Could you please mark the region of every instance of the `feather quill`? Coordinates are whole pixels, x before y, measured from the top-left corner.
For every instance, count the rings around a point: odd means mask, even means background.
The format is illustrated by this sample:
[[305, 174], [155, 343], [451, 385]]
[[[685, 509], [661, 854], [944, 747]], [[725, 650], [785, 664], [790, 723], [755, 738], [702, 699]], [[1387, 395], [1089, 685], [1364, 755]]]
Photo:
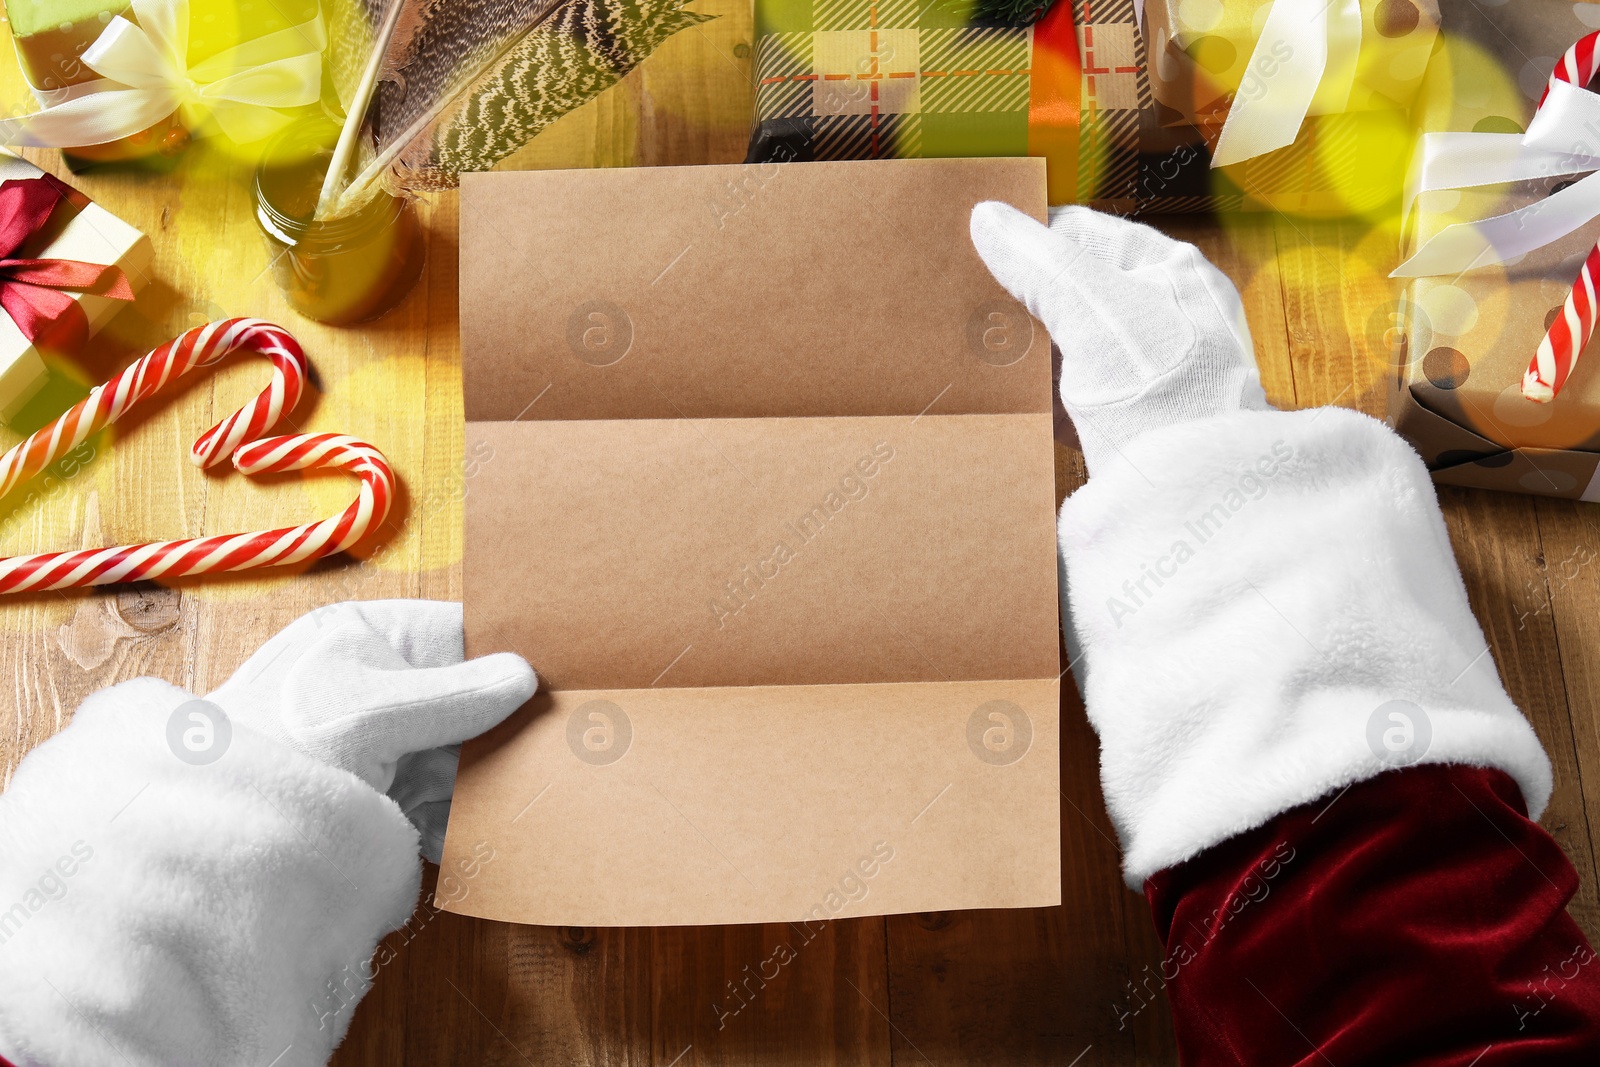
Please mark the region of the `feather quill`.
[[370, 57], [350, 93], [347, 118], [333, 151], [320, 193], [315, 214], [319, 218], [328, 216], [338, 204], [345, 189], [344, 174], [357, 156], [362, 120], [376, 91], [386, 55], [396, 35], [399, 21], [407, 9], [406, 0], [390, 0], [374, 36]]
[[376, 140], [363, 167], [339, 199], [339, 211], [363, 200], [379, 187], [398, 193], [455, 186], [462, 172], [486, 169], [513, 152], [550, 124], [615, 84], [671, 35], [713, 17], [683, 10], [684, 0], [410, 0], [386, 52], [374, 103], [368, 115]]
[[323, 0], [322, 9], [328, 40], [325, 56], [325, 69], [341, 106], [347, 114], [350, 110], [355, 88], [372, 55], [374, 34], [385, 6], [382, 0]]

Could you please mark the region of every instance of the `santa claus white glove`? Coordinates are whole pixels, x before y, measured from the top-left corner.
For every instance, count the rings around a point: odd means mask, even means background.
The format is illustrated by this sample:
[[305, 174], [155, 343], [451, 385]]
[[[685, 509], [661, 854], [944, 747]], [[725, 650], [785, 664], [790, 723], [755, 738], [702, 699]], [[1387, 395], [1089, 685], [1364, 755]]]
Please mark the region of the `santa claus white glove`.
[[1414, 451], [1376, 419], [1340, 408], [1277, 412], [1266, 405], [1236, 290], [1196, 249], [1136, 223], [1072, 207], [1053, 212], [1049, 228], [1002, 204], [981, 204], [972, 212], [972, 240], [997, 280], [1044, 322], [1063, 355], [1060, 395], [1079, 432], [1091, 478], [1062, 507], [1063, 616], [1076, 679], [1099, 737], [1106, 804], [1123, 842], [1125, 876], [1130, 886], [1293, 807], [1336, 798], [1349, 784], [1410, 763], [1451, 762], [1502, 768], [1517, 780], [1534, 818], [1551, 792], [1550, 764], [1534, 733], [1505, 693], [1464, 591], [1428, 472]]
[[156, 678], [135, 679], [91, 695], [62, 730], [23, 759], [0, 801], [0, 1054], [22, 1067], [321, 1066], [340, 1042], [371, 980], [375, 945], [411, 915], [419, 888], [418, 834], [386, 789], [418, 795], [440, 787], [406, 783], [408, 755], [461, 741], [496, 723], [532, 695], [535, 677], [520, 658], [502, 655], [461, 664], [460, 609], [452, 605], [397, 601], [326, 608], [291, 624], [206, 701]]
[[1044, 324], [1062, 353], [1061, 398], [1076, 428], [1089, 471], [1101, 469], [1133, 439], [1160, 426], [1247, 409], [1267, 410], [1242, 304], [1234, 285], [1191, 244], [1176, 241], [1150, 228], [1079, 206], [1052, 209], [1048, 228], [1009, 205], [988, 201], [973, 209], [971, 239], [993, 275]]
[[463, 611], [459, 603], [413, 600], [345, 602], [310, 612], [271, 638], [207, 699], [230, 717], [331, 766], [346, 770], [395, 800], [420, 831], [424, 856], [437, 864], [440, 858], [460, 743], [487, 731], [533, 695], [537, 679], [524, 659], [504, 652], [464, 662]]

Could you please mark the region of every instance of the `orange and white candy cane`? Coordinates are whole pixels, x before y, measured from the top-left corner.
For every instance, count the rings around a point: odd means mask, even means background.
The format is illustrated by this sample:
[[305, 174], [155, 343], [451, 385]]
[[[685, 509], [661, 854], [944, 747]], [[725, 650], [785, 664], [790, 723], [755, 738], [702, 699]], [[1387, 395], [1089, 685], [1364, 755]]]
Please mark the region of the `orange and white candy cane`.
[[296, 405], [306, 384], [307, 360], [298, 342], [283, 328], [258, 319], [234, 318], [197, 327], [164, 344], [94, 390], [68, 412], [0, 457], [0, 498], [148, 398], [196, 368], [208, 366], [239, 350], [264, 355], [273, 365], [273, 380], [257, 397], [202, 435], [192, 446], [190, 458], [197, 466], [212, 467], [230, 455], [236, 468], [246, 475], [315, 468], [338, 468], [360, 479], [359, 496], [341, 513], [318, 522], [280, 529], [0, 559], [0, 593], [39, 591], [218, 572], [232, 572], [312, 560], [350, 548], [386, 518], [393, 499], [394, 475], [384, 456], [374, 446], [347, 435], [323, 433], [256, 439]]

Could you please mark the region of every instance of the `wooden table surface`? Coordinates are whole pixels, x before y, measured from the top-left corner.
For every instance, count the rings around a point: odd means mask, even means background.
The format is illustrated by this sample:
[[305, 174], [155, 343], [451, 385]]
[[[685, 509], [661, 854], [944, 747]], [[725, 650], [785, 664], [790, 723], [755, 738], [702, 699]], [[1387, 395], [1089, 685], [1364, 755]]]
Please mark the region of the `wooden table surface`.
[[[1157, 970], [1161, 955], [1143, 899], [1125, 889], [1098, 786], [1096, 741], [1068, 685], [1062, 739], [1064, 905], [1053, 909], [910, 915], [834, 922], [762, 989], [749, 976], [787, 934], [782, 926], [639, 929], [534, 928], [472, 920], [421, 906], [380, 969], [335, 1063], [354, 1065], [737, 1064], [1174, 1064], [1175, 1052]], [[322, 328], [288, 312], [265, 270], [267, 257], [240, 174], [216, 146], [194, 152], [170, 175], [90, 175], [71, 180], [153, 237], [157, 256], [149, 289], [77, 361], [30, 414], [42, 422], [73, 400], [72, 376], [95, 383], [182, 328], [221, 315], [254, 314], [288, 324], [306, 344], [320, 387], [293, 417], [297, 427], [357, 433], [384, 448], [406, 487], [382, 537], [357, 560], [328, 561], [303, 573], [10, 599], [0, 607], [0, 664], [14, 695], [0, 713], [0, 753], [8, 776], [26, 751], [61, 728], [87, 693], [122, 679], [152, 673], [202, 692], [221, 682], [256, 645], [304, 610], [345, 598], [459, 597], [463, 477], [453, 193], [431, 198], [428, 273], [404, 306], [359, 331]], [[1600, 545], [1600, 511], [1594, 505], [1447, 489], [1440, 496], [1467, 585], [1507, 687], [1529, 716], [1554, 760], [1556, 790], [1544, 820], [1579, 870], [1583, 883], [1572, 912], [1592, 939], [1600, 934], [1595, 843], [1586, 804], [1600, 799], [1600, 568], [1583, 565]], [[98, 438], [92, 463], [0, 504], [0, 551], [8, 554], [291, 524], [342, 508], [353, 484], [338, 476], [281, 476], [268, 485], [194, 470], [183, 458], [190, 440], [262, 385], [263, 365], [244, 358]], [[1341, 404], [1381, 415], [1389, 357], [1382, 336], [1395, 244], [1392, 226], [1260, 218], [1162, 223], [1212, 256], [1243, 291], [1269, 395], [1281, 407]], [[741, 0], [698, 0], [697, 8], [723, 17], [676, 37], [614, 91], [557, 124], [506, 165], [530, 167], [704, 163], [742, 159], [750, 114], [751, 12]], [[1070, 492], [1084, 477], [1077, 453], [1057, 445], [1058, 492]], [[25, 107], [15, 67], [0, 62], [4, 103]], [[716, 1010], [743, 983], [749, 1005], [719, 1027]], [[61, 172], [54, 153], [34, 153], [37, 162]]]

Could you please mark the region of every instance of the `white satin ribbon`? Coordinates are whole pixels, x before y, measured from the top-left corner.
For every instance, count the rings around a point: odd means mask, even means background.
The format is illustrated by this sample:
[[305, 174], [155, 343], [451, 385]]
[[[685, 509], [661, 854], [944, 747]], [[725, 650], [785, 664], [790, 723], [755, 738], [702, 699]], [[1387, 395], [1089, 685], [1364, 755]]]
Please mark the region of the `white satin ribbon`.
[[1345, 111], [1354, 82], [1363, 33], [1360, 0], [1274, 0], [1221, 130], [1211, 163], [1213, 167], [1228, 166], [1292, 144], [1308, 114]]
[[[1600, 96], [1567, 82], [1552, 82], [1549, 93], [1524, 134], [1464, 133], [1432, 133], [1423, 135], [1404, 203], [1407, 217], [1420, 193], [1600, 171]], [[1449, 224], [1425, 242], [1390, 275], [1405, 278], [1451, 274], [1508, 260], [1558, 240], [1600, 217], [1600, 173], [1591, 173], [1568, 187], [1523, 208], [1477, 221]]]
[[243, 144], [270, 135], [290, 120], [278, 110], [314, 104], [321, 96], [321, 55], [327, 40], [320, 12], [313, 20], [232, 47], [192, 67], [188, 66], [189, 0], [131, 0], [137, 24], [117, 15], [81, 58], [101, 79], [41, 94], [50, 106], [22, 118], [0, 121], [0, 144], [45, 147], [75, 147], [106, 143], [140, 132], [177, 111], [192, 131], [212, 120], [230, 138]]

